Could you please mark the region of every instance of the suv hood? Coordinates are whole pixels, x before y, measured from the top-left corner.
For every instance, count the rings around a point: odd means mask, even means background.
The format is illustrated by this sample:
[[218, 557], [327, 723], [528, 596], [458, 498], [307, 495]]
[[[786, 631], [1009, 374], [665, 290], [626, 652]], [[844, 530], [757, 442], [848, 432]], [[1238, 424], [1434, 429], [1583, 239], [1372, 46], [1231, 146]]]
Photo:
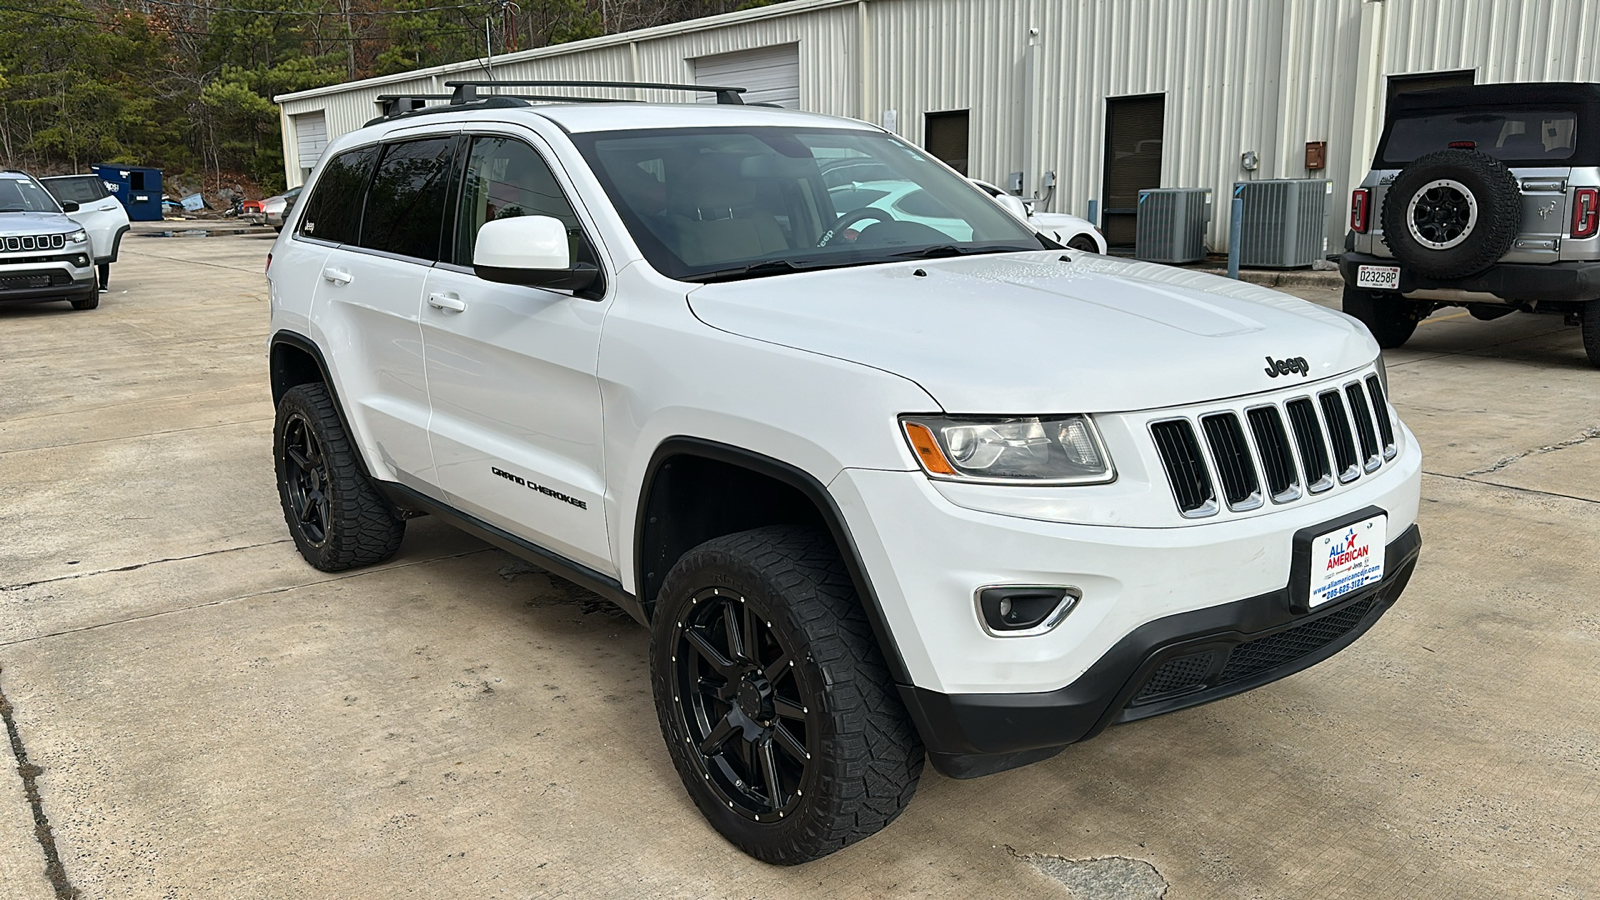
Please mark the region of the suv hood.
[[0, 213], [0, 237], [48, 234], [65, 234], [77, 231], [82, 227], [62, 213], [21, 212], [17, 213]]
[[[860, 363], [910, 378], [931, 394], [947, 413], [1026, 414], [1129, 411], [1204, 402], [1307, 383], [1370, 364], [1379, 351], [1364, 327], [1351, 318], [1266, 288], [1182, 269], [1090, 255], [1045, 251], [827, 270], [701, 286], [687, 296], [693, 314], [712, 327], [746, 337]], [[1305, 359], [1307, 372], [1271, 376], [1265, 370], [1271, 360]]]

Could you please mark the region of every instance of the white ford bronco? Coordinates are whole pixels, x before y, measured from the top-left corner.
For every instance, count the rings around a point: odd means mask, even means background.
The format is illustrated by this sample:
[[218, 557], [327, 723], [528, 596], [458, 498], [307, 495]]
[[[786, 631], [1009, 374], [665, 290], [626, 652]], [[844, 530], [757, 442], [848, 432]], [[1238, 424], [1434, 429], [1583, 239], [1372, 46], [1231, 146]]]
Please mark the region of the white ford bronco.
[[[1420, 450], [1390, 404], [1379, 347], [1355, 319], [1263, 288], [1156, 265], [1119, 261], [1054, 245], [919, 148], [863, 122], [739, 104], [736, 89], [719, 89], [720, 104], [551, 103], [478, 93], [468, 82], [447, 105], [400, 97], [393, 112], [331, 143], [269, 257], [274, 450], [283, 510], [300, 553], [324, 571], [382, 562], [398, 550], [408, 517], [431, 513], [608, 598], [650, 629], [653, 694], [667, 750], [693, 800], [724, 837], [761, 860], [794, 864], [832, 852], [887, 826], [909, 802], [926, 760], [948, 776], [974, 777], [1042, 760], [1109, 727], [1236, 694], [1310, 667], [1355, 641], [1396, 602], [1417, 563]], [[839, 214], [820, 173], [854, 157], [921, 195], [914, 221], [870, 204]]]
[[1523, 83], [1470, 86], [1401, 94], [1389, 112], [1369, 175], [1351, 195], [1350, 230], [1340, 265], [1345, 285], [1343, 310], [1366, 323], [1382, 347], [1399, 347], [1411, 337], [1419, 320], [1444, 306], [1464, 306], [1476, 318], [1489, 321], [1517, 311], [1560, 315], [1580, 329], [1588, 361], [1600, 367], [1600, 84]]

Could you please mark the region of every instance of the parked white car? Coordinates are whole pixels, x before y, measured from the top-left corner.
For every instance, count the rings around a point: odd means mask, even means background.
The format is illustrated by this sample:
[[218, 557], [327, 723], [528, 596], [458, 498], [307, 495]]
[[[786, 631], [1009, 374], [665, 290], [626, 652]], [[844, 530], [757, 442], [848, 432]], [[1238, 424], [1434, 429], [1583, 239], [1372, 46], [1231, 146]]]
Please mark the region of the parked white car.
[[[888, 825], [907, 806], [928, 759], [943, 774], [969, 778], [1035, 762], [1113, 726], [1237, 694], [1310, 667], [1354, 642], [1398, 600], [1418, 560], [1421, 450], [1388, 401], [1384, 363], [1367, 329], [1350, 317], [1255, 285], [1059, 247], [920, 149], [861, 121], [738, 105], [571, 103], [536, 106], [506, 95], [474, 101], [465, 84], [457, 104], [393, 113], [330, 144], [269, 257], [274, 460], [285, 524], [304, 560], [328, 572], [385, 561], [399, 549], [409, 517], [430, 513], [609, 598], [651, 631], [650, 671], [659, 728], [687, 793], [718, 832], [756, 858], [789, 865], [831, 853]], [[923, 217], [868, 203], [836, 208], [841, 160], [925, 204]]]
[[68, 217], [79, 209], [74, 201], [59, 202], [25, 171], [0, 169], [0, 301], [69, 301], [75, 310], [97, 309], [99, 300], [88, 235], [81, 225]]
[[1108, 246], [1101, 232], [1088, 220], [1070, 214], [1037, 211], [1033, 202], [1007, 193], [990, 183], [976, 179], [968, 179], [992, 197], [1010, 212], [1021, 217], [1039, 232], [1070, 248], [1105, 254]]
[[45, 188], [61, 203], [76, 202], [78, 209], [67, 214], [88, 232], [101, 290], [108, 289], [110, 266], [117, 261], [123, 236], [131, 229], [126, 209], [97, 175], [82, 175], [60, 176], [39, 179]]

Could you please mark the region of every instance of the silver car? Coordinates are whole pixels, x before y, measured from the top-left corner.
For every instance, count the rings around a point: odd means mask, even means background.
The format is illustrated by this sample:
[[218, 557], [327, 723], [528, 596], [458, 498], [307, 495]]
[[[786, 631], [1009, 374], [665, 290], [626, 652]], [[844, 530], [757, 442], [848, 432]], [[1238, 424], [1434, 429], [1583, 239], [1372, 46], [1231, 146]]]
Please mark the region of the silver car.
[[301, 187], [294, 187], [280, 195], [267, 198], [261, 201], [261, 206], [266, 224], [281, 232], [286, 215], [292, 208], [301, 191]]
[[77, 202], [60, 203], [30, 175], [14, 169], [0, 171], [0, 301], [69, 301], [79, 311], [97, 308], [99, 301], [98, 284], [88, 232], [67, 214], [79, 211]]

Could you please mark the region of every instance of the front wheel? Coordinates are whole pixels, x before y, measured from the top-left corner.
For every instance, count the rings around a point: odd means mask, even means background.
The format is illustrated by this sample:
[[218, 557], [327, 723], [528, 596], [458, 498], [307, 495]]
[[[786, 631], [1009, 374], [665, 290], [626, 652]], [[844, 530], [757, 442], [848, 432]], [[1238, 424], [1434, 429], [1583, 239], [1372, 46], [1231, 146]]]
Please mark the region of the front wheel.
[[406, 523], [395, 514], [364, 474], [326, 387], [319, 383], [298, 385], [285, 393], [278, 405], [274, 431], [274, 456], [280, 499], [286, 522], [301, 555], [319, 570], [333, 572], [387, 560], [399, 549]]
[[829, 534], [802, 526], [771, 526], [713, 539], [684, 554], [665, 579], [652, 620], [651, 667], [656, 710], [669, 753], [692, 799], [715, 829], [752, 857], [787, 866], [819, 858], [878, 832], [897, 817], [915, 793], [925, 752], [893, 685], [852, 584]]
[[1080, 233], [1067, 241], [1066, 246], [1070, 249], [1077, 251], [1093, 253], [1099, 253], [1098, 243], [1089, 235]]
[[1593, 366], [1600, 367], [1600, 299], [1593, 299], [1584, 303], [1580, 315], [1580, 325], [1584, 348], [1589, 361]]
[[1392, 349], [1404, 345], [1414, 332], [1418, 324], [1420, 310], [1415, 304], [1395, 295], [1388, 297], [1369, 291], [1357, 289], [1346, 286], [1343, 293], [1342, 304], [1343, 311], [1359, 320], [1366, 326], [1381, 348]]

